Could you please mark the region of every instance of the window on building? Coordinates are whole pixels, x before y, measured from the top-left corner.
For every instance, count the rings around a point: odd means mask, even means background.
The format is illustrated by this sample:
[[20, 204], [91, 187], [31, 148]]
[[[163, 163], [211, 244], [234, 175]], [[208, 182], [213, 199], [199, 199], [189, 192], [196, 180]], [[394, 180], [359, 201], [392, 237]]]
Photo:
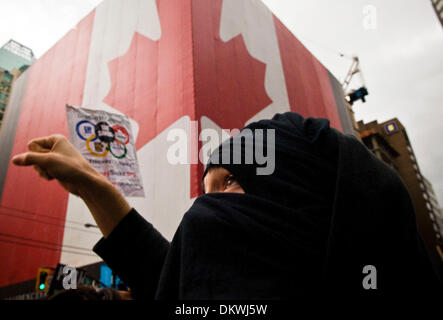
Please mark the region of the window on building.
[[392, 167], [393, 165], [391, 159], [389, 159], [389, 157], [384, 153], [386, 152], [381, 152], [381, 157], [384, 162], [388, 164]]
[[23, 65], [23, 66], [19, 68], [20, 72], [22, 73], [28, 69], [29, 67], [29, 65]]
[[372, 150], [374, 149], [373, 140], [372, 142], [373, 137], [370, 137], [363, 139], [364, 144], [366, 145], [368, 149]]
[[9, 88], [10, 88], [8, 84], [2, 83], [0, 85], [0, 92], [10, 93], [9, 92]]
[[13, 78], [13, 75], [6, 71], [3, 74], [2, 81], [7, 83], [11, 83]]

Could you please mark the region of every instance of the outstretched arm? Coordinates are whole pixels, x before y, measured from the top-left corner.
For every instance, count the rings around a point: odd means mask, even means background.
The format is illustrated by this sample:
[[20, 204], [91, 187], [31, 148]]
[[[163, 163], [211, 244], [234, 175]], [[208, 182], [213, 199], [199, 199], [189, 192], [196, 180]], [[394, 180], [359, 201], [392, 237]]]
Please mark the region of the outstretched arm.
[[105, 177], [98, 173], [63, 135], [53, 135], [32, 140], [28, 145], [29, 152], [17, 155], [12, 160], [14, 164], [21, 166], [33, 166], [40, 176], [48, 180], [56, 179], [66, 190], [80, 197], [85, 201], [104, 237], [94, 246], [94, 251], [103, 258], [106, 262], [131, 288], [136, 299], [154, 298], [163, 264], [169, 248], [169, 243], [155, 228], [133, 209], [129, 205], [123, 196]]
[[17, 155], [12, 160], [15, 165], [24, 166], [33, 166], [40, 176], [48, 180], [57, 179], [66, 190], [82, 198], [90, 210], [97, 224], [105, 238], [106, 238], [125, 216], [130, 212], [131, 208], [125, 199], [121, 194], [105, 177], [98, 173], [67, 139], [62, 135], [52, 135], [50, 136], [31, 140], [28, 145], [29, 152]]

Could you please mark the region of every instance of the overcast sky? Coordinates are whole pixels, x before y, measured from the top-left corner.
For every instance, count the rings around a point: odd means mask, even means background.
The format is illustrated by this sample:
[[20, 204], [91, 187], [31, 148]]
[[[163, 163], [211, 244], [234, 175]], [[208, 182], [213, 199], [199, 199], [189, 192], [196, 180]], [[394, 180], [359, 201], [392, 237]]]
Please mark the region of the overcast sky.
[[[374, 120], [382, 122], [397, 116], [406, 128], [422, 172], [433, 184], [441, 206], [443, 206], [443, 136], [443, 44], [443, 29], [434, 12], [430, 0], [263, 0], [266, 4], [326, 67], [342, 82], [352, 62], [349, 58], [340, 57], [338, 52], [359, 56], [363, 73], [370, 95], [366, 104], [358, 103], [354, 105], [357, 120], [368, 122]], [[31, 48], [38, 58], [48, 50], [82, 18], [94, 8], [102, 0], [0, 0], [0, 46], [12, 38]], [[365, 29], [364, 22], [374, 23], [363, 10], [369, 6], [376, 9], [376, 22], [375, 29]], [[359, 86], [358, 76], [352, 86]]]

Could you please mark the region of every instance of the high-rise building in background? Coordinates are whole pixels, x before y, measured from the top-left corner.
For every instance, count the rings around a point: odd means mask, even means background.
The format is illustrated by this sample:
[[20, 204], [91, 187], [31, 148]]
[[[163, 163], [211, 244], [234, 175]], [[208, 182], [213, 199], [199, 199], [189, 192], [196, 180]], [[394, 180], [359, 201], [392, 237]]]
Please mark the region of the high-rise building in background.
[[443, 27], [443, 0], [431, 0], [432, 3], [436, 13]]
[[398, 172], [407, 187], [411, 197], [415, 210], [418, 228], [422, 236], [432, 261], [437, 271], [441, 274], [443, 270], [443, 260], [441, 254], [443, 248], [442, 244], [443, 230], [441, 224], [439, 224], [440, 214], [440, 208], [431, 183], [422, 174], [406, 131], [404, 127], [398, 119], [395, 118], [379, 124], [376, 120], [366, 124], [362, 121], [359, 121], [360, 135], [363, 142], [376, 156]]
[[6, 111], [14, 82], [34, 61], [34, 55], [31, 49], [13, 40], [9, 40], [4, 46], [0, 48], [0, 131], [2, 126], [2, 122]]

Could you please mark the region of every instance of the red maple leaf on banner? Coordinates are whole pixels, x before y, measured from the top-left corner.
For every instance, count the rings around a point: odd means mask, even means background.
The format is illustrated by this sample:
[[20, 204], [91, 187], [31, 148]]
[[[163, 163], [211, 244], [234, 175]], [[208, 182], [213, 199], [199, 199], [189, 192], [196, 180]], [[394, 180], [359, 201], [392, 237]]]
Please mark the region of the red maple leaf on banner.
[[[197, 120], [195, 115], [206, 116], [223, 129], [242, 128], [246, 121], [272, 102], [267, 95], [264, 86], [265, 65], [257, 60], [251, 57], [247, 51], [241, 36], [237, 37], [226, 44], [225, 51], [229, 52], [232, 46], [239, 48], [243, 51], [243, 57], [238, 57], [224, 61], [223, 71], [218, 75], [217, 86], [213, 88], [215, 101], [217, 96], [223, 96], [223, 101], [218, 100], [206, 108], [206, 112], [187, 110], [182, 110], [181, 105], [159, 106], [159, 86], [168, 86], [168, 84], [159, 83], [163, 78], [158, 74], [157, 43], [135, 32], [130, 48], [126, 54], [111, 61], [109, 66], [112, 82], [112, 87], [104, 102], [117, 109], [136, 121], [140, 125], [140, 130], [136, 144], [137, 149], [139, 149], [180, 118], [187, 115], [193, 120]], [[257, 77], [252, 71], [258, 69], [262, 70], [259, 76], [262, 80], [263, 86], [261, 99], [257, 101], [255, 96], [248, 94], [252, 91], [253, 80], [252, 76]], [[178, 79], [171, 79], [170, 87], [174, 86]], [[165, 94], [172, 94], [174, 90], [165, 90]], [[254, 68], [252, 64], [260, 65]]]
[[[225, 43], [220, 39], [217, 27], [206, 30], [195, 30], [195, 42], [192, 34], [193, 28], [188, 26], [193, 20], [183, 21], [183, 16], [178, 9], [185, 1], [177, 0], [173, 1], [158, 1], [160, 20], [162, 24], [162, 35], [160, 41], [154, 41], [136, 32], [126, 53], [108, 63], [112, 85], [104, 102], [133, 119], [140, 125], [136, 145], [138, 150], [183, 116], [189, 116], [191, 120], [198, 120], [205, 115], [223, 129], [242, 128], [248, 120], [272, 102], [266, 92], [264, 84], [266, 65], [251, 56], [248, 51], [241, 35]], [[199, 2], [200, 7], [210, 2], [213, 10], [218, 10], [221, 16], [221, 0]], [[205, 58], [204, 62], [193, 60]], [[214, 26], [219, 25], [219, 20]], [[207, 48], [208, 43], [212, 48]]]

